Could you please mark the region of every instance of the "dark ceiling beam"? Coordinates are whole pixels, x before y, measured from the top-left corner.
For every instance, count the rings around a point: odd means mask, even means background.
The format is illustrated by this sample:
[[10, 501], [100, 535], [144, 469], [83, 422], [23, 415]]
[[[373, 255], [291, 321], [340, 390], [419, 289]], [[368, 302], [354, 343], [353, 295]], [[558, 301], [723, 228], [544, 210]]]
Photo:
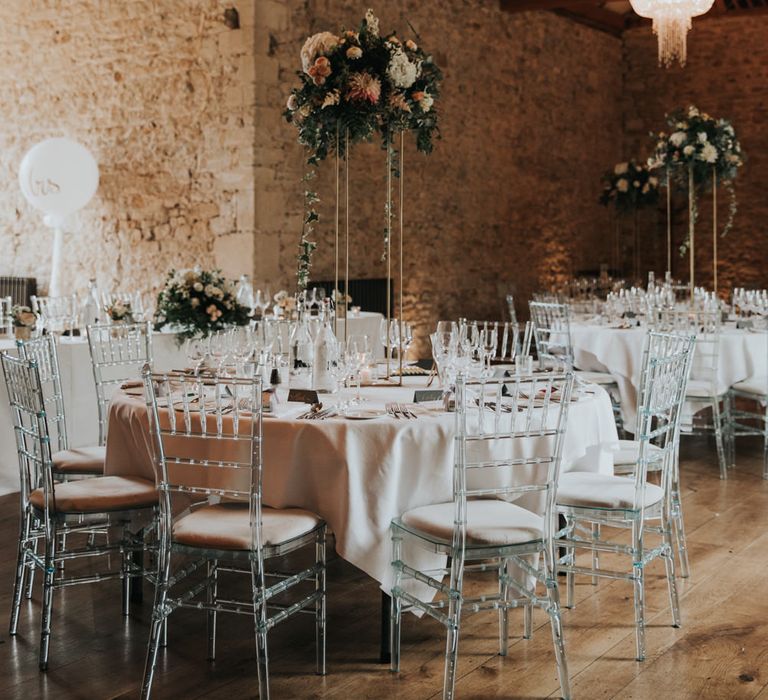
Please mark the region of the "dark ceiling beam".
[[540, 10], [552, 10], [556, 9], [577, 10], [587, 6], [598, 6], [598, 0], [500, 0], [501, 9], [511, 13]]
[[622, 15], [611, 11], [605, 10], [595, 5], [572, 10], [560, 9], [555, 10], [556, 13], [570, 18], [578, 22], [615, 35], [620, 36], [627, 27], [626, 18]]

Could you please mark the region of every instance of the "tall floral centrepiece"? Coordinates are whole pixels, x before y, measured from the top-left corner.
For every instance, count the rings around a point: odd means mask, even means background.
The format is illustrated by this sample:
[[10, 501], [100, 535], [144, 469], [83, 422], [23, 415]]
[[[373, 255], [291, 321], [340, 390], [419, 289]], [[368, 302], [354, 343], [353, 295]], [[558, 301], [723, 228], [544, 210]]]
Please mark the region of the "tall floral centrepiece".
[[213, 333], [235, 325], [246, 325], [249, 321], [249, 309], [238, 302], [235, 296], [235, 282], [223, 276], [220, 270], [205, 271], [197, 269], [187, 270], [170, 270], [163, 289], [158, 296], [155, 324], [157, 328], [167, 325], [176, 330], [179, 339], [201, 336], [205, 337]]
[[[678, 110], [667, 117], [668, 131], [650, 135], [655, 139], [654, 153], [649, 160], [649, 166], [662, 174], [668, 186], [673, 182], [687, 188], [689, 200], [689, 234], [681, 249], [682, 254], [692, 243], [698, 213], [697, 196], [706, 191], [713, 191], [713, 226], [714, 282], [717, 289], [717, 185], [723, 185], [729, 193], [730, 202], [728, 218], [720, 235], [725, 236], [732, 226], [737, 208], [736, 197], [733, 182], [744, 163], [745, 157], [733, 126], [728, 120], [714, 118], [693, 105], [684, 110]], [[691, 278], [693, 281], [693, 255], [691, 255]]]
[[[399, 176], [394, 145], [396, 135], [409, 131], [415, 132], [418, 151], [431, 153], [438, 130], [438, 113], [436, 107], [442, 74], [430, 55], [412, 39], [401, 39], [395, 31], [385, 35], [380, 34], [378, 19], [370, 8], [356, 30], [343, 29], [337, 33], [325, 31], [308, 37], [301, 50], [300, 86], [291, 90], [284, 117], [298, 129], [298, 142], [307, 148], [307, 164], [313, 168], [332, 154], [347, 159], [349, 147], [379, 135], [387, 152], [389, 176]], [[319, 219], [315, 206], [318, 201], [317, 194], [306, 184], [314, 177], [311, 171], [303, 178], [305, 211], [297, 259], [297, 279], [299, 291], [306, 288], [315, 244], [310, 238]], [[388, 191], [386, 211], [388, 243], [392, 208]]]
[[344, 149], [346, 131], [349, 145], [368, 139], [380, 132], [386, 144], [399, 131], [416, 131], [417, 148], [426, 153], [432, 152], [434, 136], [438, 128], [438, 116], [435, 104], [442, 75], [429, 54], [411, 39], [401, 40], [394, 32], [382, 37], [379, 32], [379, 21], [369, 9], [357, 30], [343, 30], [337, 34], [325, 31], [308, 37], [301, 50], [302, 70], [297, 72], [302, 86], [292, 89], [284, 116], [298, 128], [299, 142], [309, 149], [309, 161], [314, 164], [322, 160], [337, 147]]

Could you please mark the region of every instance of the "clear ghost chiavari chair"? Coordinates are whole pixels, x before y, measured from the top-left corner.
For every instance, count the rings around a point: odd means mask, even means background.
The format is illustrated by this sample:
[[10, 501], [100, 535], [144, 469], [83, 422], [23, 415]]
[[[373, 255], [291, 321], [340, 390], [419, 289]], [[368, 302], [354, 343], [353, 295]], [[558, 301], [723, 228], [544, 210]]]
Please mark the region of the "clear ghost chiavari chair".
[[5, 333], [9, 335], [13, 333], [12, 311], [13, 305], [13, 301], [11, 296], [10, 296], [0, 298], [0, 334]]
[[[154, 482], [134, 477], [101, 476], [61, 483], [55, 469], [47, 406], [51, 404], [45, 397], [37, 360], [13, 357], [1, 352], [0, 357], [13, 416], [20, 474], [21, 501], [19, 544], [9, 634], [17, 634], [22, 595], [26, 584], [27, 597], [31, 597], [34, 571], [40, 569], [43, 576], [43, 590], [39, 663], [40, 670], [48, 669], [54, 590], [64, 587], [118, 578], [122, 580], [123, 615], [128, 615], [131, 578], [145, 573], [131, 562], [132, 553], [144, 551], [143, 543], [135, 538], [130, 529], [138, 511], [150, 511], [157, 506], [157, 494]], [[119, 570], [94, 572], [71, 576], [64, 576], [63, 562], [80, 558], [92, 561], [95, 557], [120, 554], [121, 564]], [[122, 534], [118, 541], [97, 546], [93, 536], [111, 527], [121, 528]], [[68, 550], [65, 542], [81, 535], [89, 536], [88, 547]], [[38, 555], [38, 542], [44, 542], [44, 554]]]
[[[728, 429], [730, 422], [728, 394], [730, 388], [721, 383], [719, 368], [721, 336], [721, 310], [709, 300], [706, 308], [682, 309], [661, 309], [657, 331], [691, 333], [697, 338], [690, 380], [687, 386], [686, 402], [691, 410], [684, 412], [681, 421], [681, 433], [687, 435], [714, 434], [721, 480], [726, 479], [729, 460], [727, 455], [732, 451], [731, 438]], [[712, 419], [709, 423], [701, 414], [706, 408], [711, 410]]]
[[86, 330], [97, 399], [99, 434], [99, 445], [106, 445], [109, 403], [116, 388], [126, 380], [141, 380], [141, 370], [147, 362], [152, 363], [152, 333], [151, 324], [146, 323], [129, 323], [89, 325]]
[[[565, 429], [573, 384], [573, 373], [550, 373], [471, 382], [461, 375], [456, 378], [456, 427], [452, 501], [413, 508], [392, 521], [393, 567], [391, 647], [392, 671], [400, 671], [400, 619], [406, 609], [426, 613], [447, 627], [443, 698], [453, 698], [462, 616], [495, 609], [499, 618], [499, 653], [506, 656], [508, 643], [508, 610], [523, 607], [527, 634], [530, 630], [532, 606], [543, 608], [550, 616], [557, 668], [563, 697], [570, 698], [568, 674], [563, 637], [553, 543], [555, 498]], [[446, 567], [423, 570], [408, 564], [404, 544], [413, 544], [431, 552], [451, 557]], [[464, 596], [465, 573], [495, 572], [497, 591], [476, 597]], [[413, 582], [431, 587], [438, 598], [427, 602], [408, 590]], [[523, 496], [539, 500], [541, 516], [510, 501]], [[531, 555], [542, 555], [538, 566], [530, 562]], [[543, 584], [545, 593], [537, 593], [537, 584]]]
[[57, 334], [70, 333], [77, 327], [79, 308], [78, 298], [76, 294], [66, 296], [55, 297], [47, 296], [31, 296], [32, 310], [39, 315], [41, 323], [41, 330], [44, 329], [51, 333]]
[[[156, 590], [141, 698], [150, 697], [163, 627], [170, 613], [184, 607], [207, 612], [209, 658], [215, 658], [217, 615], [222, 612], [253, 616], [260, 699], [269, 699], [267, 632], [277, 624], [302, 611], [315, 617], [317, 673], [325, 674], [326, 589], [325, 584], [325, 522], [315, 514], [298, 508], [273, 509], [262, 504], [262, 456], [263, 444], [262, 383], [260, 377], [202, 376], [156, 374], [146, 365], [143, 374], [160, 495], [159, 546]], [[293, 573], [267, 571], [266, 562], [307, 546], [316, 548], [313, 564]], [[249, 575], [251, 593], [246, 601], [221, 596], [221, 573]], [[192, 559], [171, 575], [171, 561], [174, 555]], [[299, 598], [289, 602], [283, 596], [290, 590]], [[204, 578], [188, 578], [201, 568]]]
[[[670, 485], [673, 477], [678, 448], [680, 419], [693, 355], [694, 337], [674, 333], [668, 334], [651, 333], [650, 358], [647, 365], [637, 432], [639, 439], [638, 457], [633, 478], [589, 472], [570, 472], [562, 475], [558, 486], [557, 509], [567, 523], [558, 533], [557, 545], [565, 549], [565, 555], [558, 560], [558, 571], [567, 574], [568, 607], [573, 605], [574, 575], [626, 580], [633, 584], [636, 637], [636, 659], [641, 662], [645, 657], [645, 567], [658, 556], [664, 559], [674, 628], [680, 626], [679, 602], [675, 577], [675, 559], [673, 541], [673, 520]], [[599, 551], [628, 556], [632, 561], [630, 572], [595, 568], [594, 553]], [[631, 531], [631, 545], [605, 538], [606, 528]], [[587, 550], [593, 554], [593, 566], [577, 566], [576, 550]], [[647, 482], [647, 475], [651, 464], [661, 472], [660, 486]], [[648, 534], [660, 535], [661, 543], [651, 549], [645, 545]]]

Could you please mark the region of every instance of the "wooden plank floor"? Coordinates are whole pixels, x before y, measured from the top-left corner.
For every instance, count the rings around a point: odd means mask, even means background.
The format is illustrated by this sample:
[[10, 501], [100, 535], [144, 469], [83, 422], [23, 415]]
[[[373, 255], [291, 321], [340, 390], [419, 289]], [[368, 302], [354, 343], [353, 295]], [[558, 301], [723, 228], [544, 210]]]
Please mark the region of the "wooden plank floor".
[[[604, 581], [594, 588], [586, 579], [577, 583], [577, 606], [564, 614], [568, 659], [575, 698], [648, 698], [654, 700], [693, 698], [768, 698], [768, 482], [761, 479], [762, 451], [758, 441], [738, 442], [738, 468], [725, 483], [718, 479], [712, 442], [699, 438], [684, 438], [682, 464], [685, 514], [692, 562], [692, 578], [681, 583], [682, 629], [672, 629], [661, 563], [649, 570], [648, 595], [647, 661], [635, 662], [631, 591], [628, 583]], [[17, 530], [16, 497], [0, 497], [0, 611], [4, 612], [0, 645], [0, 698], [15, 698], [135, 698], [138, 694], [147, 640], [151, 593], [145, 586], [145, 604], [134, 606], [130, 618], [121, 617], [118, 582], [69, 588], [57, 594], [50, 668], [44, 675], [37, 670], [40, 593], [23, 605], [19, 636], [8, 637], [5, 613], [9, 609]], [[270, 635], [271, 689], [274, 698], [336, 698], [347, 700], [370, 698], [424, 699], [440, 697], [442, 684], [444, 631], [436, 622], [407, 616], [404, 622], [402, 672], [396, 676], [377, 663], [380, 596], [375, 582], [336, 557], [329, 563], [328, 676], [314, 676], [313, 620], [304, 616], [279, 626]], [[251, 626], [247, 617], [221, 618], [217, 661], [206, 661], [205, 620], [203, 614], [184, 610], [172, 616], [168, 648], [160, 654], [154, 698], [257, 698]], [[459, 698], [526, 698], [558, 696], [550, 633], [545, 616], [537, 613], [533, 640], [521, 640], [522, 616], [512, 614], [508, 657], [497, 656], [496, 614], [482, 614], [466, 618], [462, 631], [457, 692]]]

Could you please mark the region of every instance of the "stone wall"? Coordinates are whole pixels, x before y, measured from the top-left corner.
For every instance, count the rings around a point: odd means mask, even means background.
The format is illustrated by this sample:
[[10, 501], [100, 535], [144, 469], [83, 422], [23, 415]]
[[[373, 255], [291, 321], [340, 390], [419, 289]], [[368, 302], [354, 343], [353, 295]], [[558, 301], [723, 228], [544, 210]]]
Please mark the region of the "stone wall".
[[232, 274], [252, 271], [254, 230], [252, 165], [255, 138], [254, 115], [253, 11], [249, 2], [240, 3], [240, 30], [225, 23], [225, 9], [232, 5], [218, 0], [132, 0], [128, 2], [73, 0], [63, 3], [40, 0], [7, 0], [0, 4], [0, 211], [0, 274], [33, 275], [46, 286], [50, 268], [50, 232], [43, 227], [41, 217], [22, 197], [16, 181], [20, 160], [28, 148], [48, 136], [66, 136], [81, 141], [94, 153], [100, 168], [100, 188], [94, 200], [68, 223], [62, 279], [63, 289], [83, 289], [92, 275], [104, 289], [158, 287], [168, 268], [218, 262]]
[[[397, 29], [401, 36], [412, 36], [409, 24], [418, 32], [417, 42], [431, 50], [445, 74], [440, 104], [442, 138], [428, 157], [418, 153], [408, 137], [404, 156], [405, 200], [405, 314], [418, 325], [422, 338], [440, 317], [501, 318], [504, 294], [515, 292], [521, 308], [532, 291], [560, 277], [610, 260], [610, 240], [605, 236], [608, 214], [596, 204], [601, 173], [621, 156], [621, 44], [618, 39], [550, 13], [507, 14], [495, 0], [459, 0], [449, 3], [399, 0], [378, 5], [381, 31]], [[292, 127], [280, 122], [278, 112], [294, 82], [300, 48], [307, 34], [356, 24], [362, 14], [358, 3], [335, 0], [285, 3], [263, 2], [265, 35], [258, 43], [257, 129], [269, 143], [257, 157], [257, 247], [264, 245], [266, 269], [279, 263], [281, 281], [293, 277], [295, 249], [301, 217], [302, 154]], [[378, 144], [355, 147], [350, 162], [351, 277], [382, 277], [385, 160]], [[319, 188], [323, 200], [314, 275], [315, 279], [334, 277], [334, 166], [329, 161], [320, 167]]]
[[[631, 30], [624, 34], [624, 99], [625, 151], [627, 155], [648, 153], [648, 132], [662, 130], [665, 125], [665, 113], [693, 104], [712, 115], [732, 120], [748, 159], [735, 184], [738, 206], [734, 227], [727, 237], [718, 241], [718, 286], [722, 294], [728, 293], [732, 285], [768, 287], [768, 247], [766, 243], [765, 222], [768, 218], [768, 203], [762, 190], [768, 177], [768, 131], [764, 128], [768, 117], [768, 22], [765, 17], [750, 18], [746, 12], [743, 18], [696, 19], [688, 40], [688, 64], [683, 68], [659, 69], [656, 60], [656, 40], [649, 28]], [[696, 282], [712, 285], [712, 195], [705, 195], [699, 203], [700, 219], [696, 229]], [[651, 221], [643, 232], [649, 250], [663, 251], [666, 239], [665, 216], [662, 210], [656, 222]], [[676, 244], [682, 242], [687, 228], [687, 199], [683, 191], [676, 198], [674, 238]], [[673, 266], [676, 276], [688, 280], [688, 260], [673, 252]], [[726, 192], [719, 190], [718, 217], [721, 225], [727, 217], [728, 201]], [[661, 271], [665, 265], [665, 255], [656, 254], [656, 268]]]
[[[231, 275], [252, 271], [258, 284], [292, 289], [301, 216], [301, 179], [304, 157], [293, 130], [281, 116], [305, 37], [314, 32], [357, 23], [365, 8], [348, 0], [134, 0], [130, 2], [13, 0], [0, 4], [0, 144], [0, 274], [31, 274], [48, 280], [50, 235], [17, 190], [16, 171], [23, 153], [40, 138], [64, 134], [84, 142], [96, 155], [103, 179], [96, 199], [73, 221], [65, 256], [64, 286], [82, 289], [94, 271], [102, 287], [157, 287], [169, 267], [218, 264]], [[382, 28], [410, 35], [409, 22], [445, 71], [444, 92], [440, 102], [442, 137], [431, 157], [417, 154], [409, 138], [404, 154], [405, 200], [405, 299], [409, 318], [417, 323], [421, 336], [441, 317], [501, 317], [504, 293], [515, 292], [521, 307], [531, 291], [559, 277], [609, 261], [608, 215], [596, 203], [601, 172], [621, 157], [621, 41], [551, 13], [508, 14], [500, 11], [498, 0], [395, 0], [378, 5]], [[355, 148], [351, 161], [352, 276], [381, 277], [385, 163], [377, 144]], [[326, 162], [320, 169], [318, 186], [323, 198], [314, 278], [333, 276], [333, 166]], [[226, 8], [239, 11], [239, 30], [225, 23]]]

